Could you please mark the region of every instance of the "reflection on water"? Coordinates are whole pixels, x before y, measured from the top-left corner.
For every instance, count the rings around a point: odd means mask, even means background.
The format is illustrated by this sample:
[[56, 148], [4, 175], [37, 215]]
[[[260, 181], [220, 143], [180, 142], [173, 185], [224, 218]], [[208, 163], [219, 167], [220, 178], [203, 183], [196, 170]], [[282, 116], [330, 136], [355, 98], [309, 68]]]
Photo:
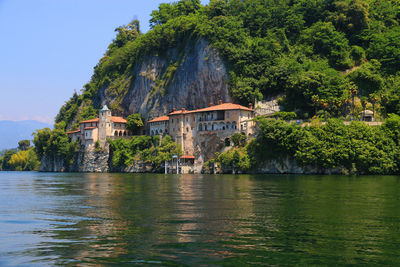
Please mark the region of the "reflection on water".
[[399, 177], [285, 176], [260, 176], [239, 175], [235, 176], [124, 174], [67, 174], [0, 172], [0, 265], [22, 266], [87, 265], [106, 266], [111, 265], [215, 265], [345, 265], [361, 264], [380, 265], [398, 265], [400, 261], [398, 245], [400, 241], [400, 188]]

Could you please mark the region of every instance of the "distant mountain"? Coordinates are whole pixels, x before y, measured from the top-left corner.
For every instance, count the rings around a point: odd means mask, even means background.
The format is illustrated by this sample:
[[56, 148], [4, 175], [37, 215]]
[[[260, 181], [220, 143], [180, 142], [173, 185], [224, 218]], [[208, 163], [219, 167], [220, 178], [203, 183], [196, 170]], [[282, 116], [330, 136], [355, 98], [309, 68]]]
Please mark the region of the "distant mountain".
[[47, 127], [52, 128], [52, 125], [37, 121], [28, 120], [24, 121], [0, 121], [0, 150], [14, 148], [18, 146], [18, 142], [25, 139], [29, 140], [33, 140], [32, 133], [38, 129], [46, 128]]

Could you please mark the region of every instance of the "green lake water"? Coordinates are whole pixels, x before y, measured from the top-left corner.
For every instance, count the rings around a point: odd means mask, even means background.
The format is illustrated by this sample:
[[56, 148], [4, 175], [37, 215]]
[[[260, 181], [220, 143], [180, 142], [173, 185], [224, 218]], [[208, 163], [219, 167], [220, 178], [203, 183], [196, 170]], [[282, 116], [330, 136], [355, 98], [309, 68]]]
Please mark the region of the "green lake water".
[[77, 174], [0, 172], [0, 266], [129, 266], [136, 265], [167, 266], [220, 266], [273, 265], [281, 266], [304, 265], [386, 265], [393, 266], [400, 265], [400, 177], [388, 176], [286, 176], [264, 175], [171, 175], [145, 174]]

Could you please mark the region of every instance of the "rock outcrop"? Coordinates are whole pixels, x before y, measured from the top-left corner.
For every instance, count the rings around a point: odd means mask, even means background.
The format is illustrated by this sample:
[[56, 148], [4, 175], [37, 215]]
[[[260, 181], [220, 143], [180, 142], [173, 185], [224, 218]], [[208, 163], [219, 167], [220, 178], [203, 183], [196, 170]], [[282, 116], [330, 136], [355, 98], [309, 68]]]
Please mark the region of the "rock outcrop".
[[79, 152], [78, 157], [77, 164], [75, 164], [75, 171], [82, 172], [108, 172], [109, 170], [109, 150], [108, 145], [104, 150], [98, 151], [93, 150], [95, 149], [86, 149], [85, 151]]
[[[205, 39], [188, 42], [183, 51], [176, 48], [169, 49], [166, 55], [160, 56], [154, 55], [145, 57], [143, 61], [137, 64], [123, 83], [128, 83], [128, 89], [120, 104], [121, 109], [124, 116], [134, 113], [140, 113], [146, 118], [153, 118], [168, 113], [174, 108], [198, 109], [208, 106], [210, 102], [216, 103], [220, 99], [226, 102], [231, 102], [228, 89], [228, 76], [226, 68], [223, 61], [220, 57], [216, 50], [212, 48]], [[98, 107], [105, 104], [110, 105], [116, 100], [109, 92], [109, 87], [101, 87], [94, 98]]]
[[45, 155], [45, 156], [42, 157], [41, 164], [39, 168], [39, 171], [46, 172], [62, 172], [66, 170], [65, 166], [65, 162], [64, 159], [57, 157], [50, 157]]

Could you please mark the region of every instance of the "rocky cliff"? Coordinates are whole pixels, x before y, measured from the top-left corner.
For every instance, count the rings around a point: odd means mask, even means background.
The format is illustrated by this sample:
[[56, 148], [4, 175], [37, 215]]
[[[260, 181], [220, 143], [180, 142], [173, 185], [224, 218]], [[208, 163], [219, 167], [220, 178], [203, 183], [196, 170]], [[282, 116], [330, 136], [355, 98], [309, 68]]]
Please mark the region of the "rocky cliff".
[[163, 56], [155, 55], [147, 56], [133, 68], [132, 72], [124, 76], [124, 78], [118, 82], [119, 86], [125, 87], [122, 94], [116, 94], [115, 84], [112, 83], [108, 86], [104, 86], [100, 88], [94, 98], [96, 106], [101, 106], [105, 104], [110, 105], [114, 110], [119, 108], [120, 113], [126, 116], [133, 113], [140, 113], [146, 118], [153, 118], [168, 113], [174, 108], [179, 108], [194, 109], [208, 106], [210, 102], [216, 103], [220, 99], [226, 102], [231, 101], [228, 90], [228, 77], [226, 68], [222, 60], [215, 49], [212, 48], [206, 40], [202, 39], [197, 41], [187, 42], [186, 46], [182, 49], [175, 48], [169, 49]]

